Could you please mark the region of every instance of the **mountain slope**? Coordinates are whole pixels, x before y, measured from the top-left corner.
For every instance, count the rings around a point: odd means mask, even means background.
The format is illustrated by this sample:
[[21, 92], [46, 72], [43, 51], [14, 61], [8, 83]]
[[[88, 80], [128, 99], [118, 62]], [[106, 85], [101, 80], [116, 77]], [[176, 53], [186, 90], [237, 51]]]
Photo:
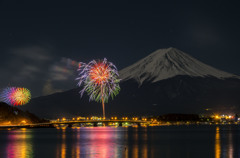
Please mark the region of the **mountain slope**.
[[[238, 76], [218, 70], [201, 62], [178, 50], [173, 48], [157, 50], [145, 58], [126, 68], [120, 71], [120, 78], [122, 79], [120, 84], [121, 90], [114, 100], [110, 100], [106, 105], [106, 116], [119, 116], [156, 115], [170, 113], [200, 113], [204, 112], [204, 109], [212, 109], [212, 113], [220, 112], [229, 113], [235, 113], [239, 112], [240, 102], [240, 80]], [[80, 116], [102, 115], [102, 109], [101, 104], [93, 101], [89, 103], [89, 98], [85, 93], [82, 99], [79, 94], [80, 88], [76, 88], [71, 90], [42, 97], [32, 99], [30, 103], [22, 108], [29, 110], [42, 117], [49, 118]]]
[[15, 107], [12, 107], [5, 103], [1, 102], [0, 103], [0, 124], [5, 124], [11, 122], [11, 124], [20, 124], [22, 120], [24, 120], [28, 123], [36, 123], [43, 122], [46, 121], [39, 118], [33, 114], [27, 111], [27, 112], [22, 111]]
[[205, 64], [197, 60], [183, 52], [174, 48], [170, 48], [166, 49], [160, 49], [156, 51], [132, 65], [120, 71], [120, 76], [123, 81], [129, 80], [130, 79], [134, 79], [141, 84], [145, 81], [157, 82], [158, 81], [180, 75], [185, 75], [193, 77], [205, 77], [209, 76], [214, 77], [221, 79], [226, 78], [239, 78], [238, 76], [228, 73], [219, 70]]

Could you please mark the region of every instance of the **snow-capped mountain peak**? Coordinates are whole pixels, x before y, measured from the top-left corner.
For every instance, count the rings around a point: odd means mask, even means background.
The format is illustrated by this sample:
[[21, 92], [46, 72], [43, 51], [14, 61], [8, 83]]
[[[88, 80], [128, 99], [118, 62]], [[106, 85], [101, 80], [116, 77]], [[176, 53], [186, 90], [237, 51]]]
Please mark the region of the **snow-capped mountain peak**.
[[132, 65], [125, 68], [120, 71], [120, 77], [124, 82], [124, 80], [135, 79], [141, 84], [145, 81], [150, 81], [155, 82], [169, 78], [179, 75], [186, 75], [194, 77], [204, 77], [208, 76], [215, 77], [220, 79], [231, 78], [240, 78], [239, 76], [216, 69], [199, 61], [196, 59], [177, 49], [173, 48], [169, 48], [165, 49], [160, 49], [156, 51]]

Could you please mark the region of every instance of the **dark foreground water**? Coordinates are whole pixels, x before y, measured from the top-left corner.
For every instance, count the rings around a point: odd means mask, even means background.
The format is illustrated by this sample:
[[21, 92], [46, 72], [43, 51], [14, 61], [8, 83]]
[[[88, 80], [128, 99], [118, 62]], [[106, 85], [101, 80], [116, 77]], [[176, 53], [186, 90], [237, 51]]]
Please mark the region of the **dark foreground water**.
[[43, 129], [36, 129], [2, 130], [0, 132], [0, 158], [29, 158], [33, 157], [40, 158], [78, 158], [82, 157], [99, 158], [125, 158], [129, 157], [138, 158], [206, 158], [221, 158], [236, 158], [240, 157], [240, 126], [165, 126], [161, 127], [142, 127], [134, 128], [130, 127], [126, 128], [118, 127], [119, 128], [109, 127], [88, 127], [60, 129], [49, 128]]

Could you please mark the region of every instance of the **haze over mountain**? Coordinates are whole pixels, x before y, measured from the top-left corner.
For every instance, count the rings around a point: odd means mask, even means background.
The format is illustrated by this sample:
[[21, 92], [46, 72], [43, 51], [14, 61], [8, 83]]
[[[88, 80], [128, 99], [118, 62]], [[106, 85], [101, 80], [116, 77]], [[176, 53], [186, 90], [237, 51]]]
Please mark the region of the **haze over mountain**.
[[[212, 109], [212, 113], [223, 111], [229, 113], [234, 112], [234, 113], [238, 112], [240, 103], [240, 97], [237, 95], [240, 94], [240, 77], [214, 68], [199, 61], [179, 50], [174, 48], [170, 48], [166, 49], [160, 49], [156, 51], [132, 65], [124, 69], [119, 72], [121, 80], [120, 84], [121, 88], [120, 94], [113, 100], [106, 104], [106, 116], [115, 115], [119, 116], [126, 115], [156, 115], [168, 113], [203, 113], [207, 109]], [[102, 113], [101, 104], [94, 102], [89, 102], [89, 98], [86, 94], [81, 99], [79, 94], [80, 88], [76, 88], [71, 90], [46, 96], [35, 98], [27, 105], [22, 109], [27, 109], [40, 116], [51, 118], [64, 116], [68, 117], [79, 115], [96, 115], [101, 116]]]

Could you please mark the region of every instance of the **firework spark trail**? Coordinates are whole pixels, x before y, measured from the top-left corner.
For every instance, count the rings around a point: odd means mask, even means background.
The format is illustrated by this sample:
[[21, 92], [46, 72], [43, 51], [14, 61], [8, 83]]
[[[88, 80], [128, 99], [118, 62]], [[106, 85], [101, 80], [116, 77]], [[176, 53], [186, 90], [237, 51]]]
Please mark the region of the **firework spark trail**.
[[79, 64], [80, 66], [78, 70], [79, 72], [79, 77], [75, 80], [79, 80], [78, 85], [79, 87], [83, 87], [81, 91], [80, 90], [81, 98], [83, 95], [85, 91], [89, 96], [89, 101], [94, 100], [98, 102], [101, 102], [103, 107], [103, 116], [105, 119], [105, 112], [104, 103], [108, 103], [108, 99], [111, 95], [112, 100], [119, 92], [120, 90], [119, 82], [121, 81], [118, 78], [119, 75], [116, 66], [112, 63], [110, 61], [109, 63], [105, 57], [103, 60], [98, 60], [100, 61], [93, 60], [88, 63], [88, 64], [80, 62]]

